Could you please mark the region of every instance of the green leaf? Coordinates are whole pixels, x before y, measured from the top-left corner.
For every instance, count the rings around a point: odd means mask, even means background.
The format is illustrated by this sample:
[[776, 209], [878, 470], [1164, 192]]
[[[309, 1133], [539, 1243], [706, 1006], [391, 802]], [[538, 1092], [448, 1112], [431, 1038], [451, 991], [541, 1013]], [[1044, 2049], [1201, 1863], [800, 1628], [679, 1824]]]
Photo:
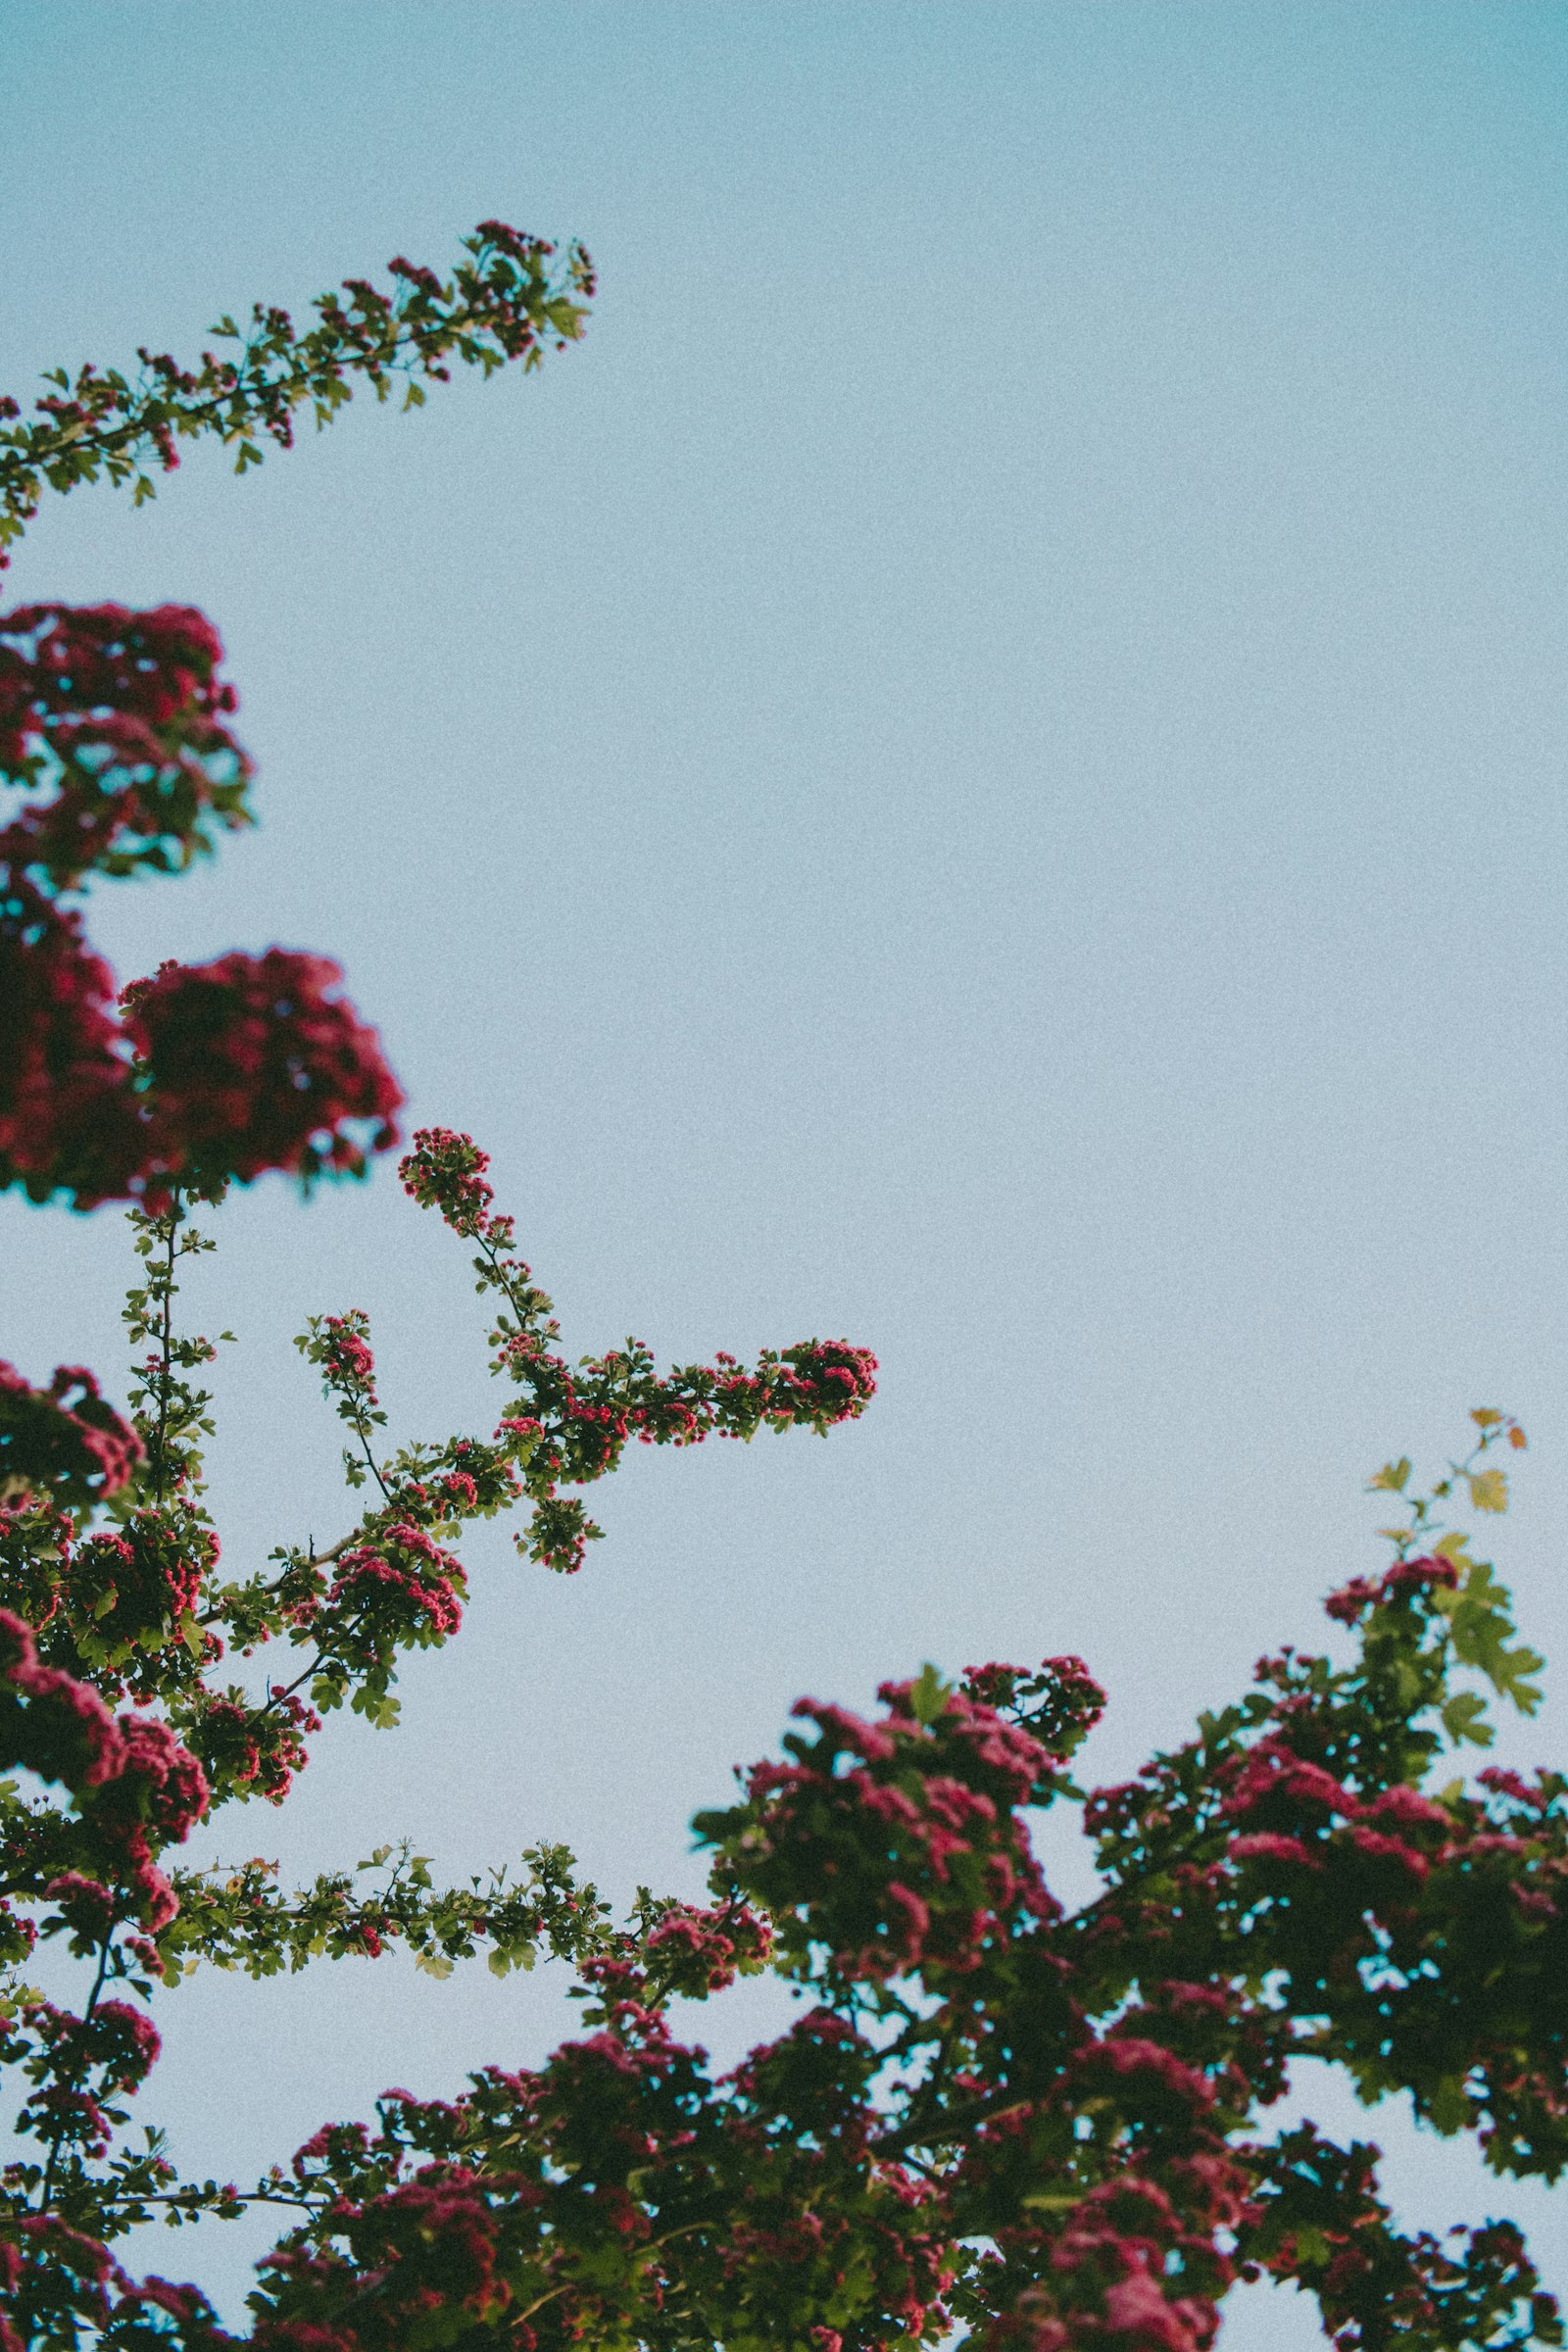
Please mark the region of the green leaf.
[[934, 1665], [928, 1661], [923, 1663], [920, 1672], [911, 1685], [909, 1694], [911, 1706], [916, 1719], [922, 1726], [928, 1727], [945, 1711], [951, 1692], [951, 1687], [943, 1683]]
[[[1445, 1730], [1454, 1744], [1467, 1741], [1482, 1747], [1492, 1744], [1494, 1734], [1492, 1726], [1486, 1722], [1486, 1702], [1477, 1692], [1456, 1692], [1446, 1701], [1441, 1711], [1441, 1717]], [[1462, 1783], [1454, 1783], [1453, 1788], [1462, 1790]]]
[[1428, 2102], [1428, 2112], [1435, 2127], [1444, 2136], [1452, 2136], [1470, 2121], [1471, 2103], [1464, 2089], [1462, 2077], [1443, 2079]]
[[1400, 1457], [1397, 1462], [1385, 1465], [1369, 1482], [1370, 1491], [1383, 1490], [1398, 1493], [1403, 1491], [1411, 1472], [1412, 1464], [1409, 1457]]
[[1497, 1467], [1468, 1475], [1468, 1484], [1472, 1506], [1481, 1511], [1500, 1514], [1507, 1509], [1508, 1492], [1506, 1473]]
[[529, 1973], [535, 1965], [537, 1954], [534, 1945], [525, 1943], [514, 1946], [499, 1948], [489, 1955], [488, 1966], [493, 1975], [501, 1979], [514, 1968]]
[[1510, 1649], [1507, 1644], [1516, 1630], [1510, 1614], [1510, 1597], [1506, 1589], [1496, 1582], [1489, 1563], [1472, 1563], [1461, 1594], [1449, 1610], [1455, 1653], [1461, 1663], [1478, 1668], [1523, 1714], [1533, 1714], [1541, 1703], [1541, 1690], [1527, 1679], [1540, 1672], [1545, 1660], [1522, 1643]]

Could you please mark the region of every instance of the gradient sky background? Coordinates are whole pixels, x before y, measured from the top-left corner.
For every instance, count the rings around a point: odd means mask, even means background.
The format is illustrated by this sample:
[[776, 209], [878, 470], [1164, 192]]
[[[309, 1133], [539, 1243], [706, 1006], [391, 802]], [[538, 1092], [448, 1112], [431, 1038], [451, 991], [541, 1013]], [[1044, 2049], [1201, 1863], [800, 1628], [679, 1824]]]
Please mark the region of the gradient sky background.
[[[44, 365], [195, 350], [221, 310], [308, 296], [399, 251], [441, 267], [482, 216], [589, 242], [603, 277], [589, 338], [535, 378], [458, 383], [406, 420], [369, 405], [243, 482], [197, 455], [143, 513], [96, 491], [49, 507], [21, 551], [6, 598], [197, 602], [220, 624], [260, 774], [261, 830], [192, 881], [102, 890], [92, 921], [122, 974], [274, 941], [337, 954], [409, 1087], [413, 1117], [473, 1130], [576, 1353], [639, 1333], [666, 1359], [843, 1333], [879, 1353], [882, 1395], [854, 1430], [687, 1455], [639, 1452], [594, 1503], [611, 1539], [560, 1583], [482, 1530], [464, 1639], [408, 1669], [398, 1736], [336, 1723], [285, 1813], [223, 1818], [219, 1848], [309, 1873], [405, 1833], [453, 1875], [561, 1837], [604, 1887], [698, 1886], [684, 1824], [775, 1738], [800, 1691], [864, 1703], [886, 1674], [1077, 1648], [1113, 1693], [1090, 1769], [1116, 1778], [1240, 1686], [1260, 1649], [1319, 1638], [1321, 1592], [1380, 1558], [1362, 1480], [1392, 1448], [1437, 1468], [1478, 1401], [1517, 1411], [1533, 1438], [1495, 1552], [1541, 1646], [1566, 1654], [1564, 571], [1568, 562], [1568, 12], [1540, 6], [418, 5], [6, 0], [0, 381], [24, 396]], [[459, 1247], [379, 1175], [306, 1209], [275, 1181], [227, 1208], [192, 1312], [232, 1329], [214, 1472], [229, 1560], [344, 1525], [336, 1426], [289, 1343], [311, 1310], [368, 1308], [396, 1436], [489, 1426], [482, 1325]], [[568, 2023], [559, 1979], [429, 1981], [389, 1960], [267, 1986], [204, 1977], [160, 2004], [169, 2055], [142, 2100], [193, 2169], [250, 2175], [390, 2082], [445, 2092], [474, 2064], [541, 2057]], [[2, 1349], [32, 1373], [83, 1359], [120, 1381], [123, 1227], [4, 1203]], [[1430, 2225], [1512, 2210], [1568, 2286], [1561, 2200], [1488, 2182], [1472, 2157], [1312, 2082], [1296, 2106], [1384, 2142], [1404, 2215]], [[153, 2238], [142, 2261], [236, 2294], [261, 2230]], [[1259, 2288], [1232, 2303], [1224, 2352], [1315, 2342], [1311, 2309]], [[775, 2018], [750, 1989], [692, 2028], [726, 2057]], [[1508, 1757], [1563, 1757], [1568, 1712], [1557, 1685], [1539, 1722], [1503, 1733]], [[1088, 1885], [1076, 1851], [1051, 1841], [1061, 1890]]]

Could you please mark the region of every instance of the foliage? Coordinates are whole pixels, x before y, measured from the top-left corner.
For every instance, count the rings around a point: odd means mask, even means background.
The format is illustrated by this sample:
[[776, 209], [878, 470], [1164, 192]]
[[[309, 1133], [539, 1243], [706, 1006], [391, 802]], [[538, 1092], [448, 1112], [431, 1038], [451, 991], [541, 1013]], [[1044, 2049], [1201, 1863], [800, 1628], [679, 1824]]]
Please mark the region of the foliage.
[[[392, 1142], [397, 1083], [322, 958], [232, 956], [114, 992], [68, 898], [96, 875], [176, 871], [246, 817], [249, 763], [230, 734], [217, 640], [199, 614], [32, 608], [0, 623], [0, 701], [21, 810], [2, 834], [0, 1178], [39, 1200], [125, 1200], [139, 1268], [124, 1313], [137, 1364], [123, 1414], [74, 1366], [42, 1388], [0, 1366], [0, 2062], [13, 2070], [20, 2153], [0, 2173], [0, 2346], [421, 2352], [422, 2347], [869, 2352], [968, 2330], [998, 2352], [1205, 2352], [1232, 2283], [1265, 2274], [1310, 2292], [1343, 2351], [1562, 2343], [1564, 2328], [1512, 2223], [1494, 2219], [1443, 2240], [1401, 2231], [1379, 2193], [1375, 2148], [1268, 2121], [1302, 2059], [1338, 2066], [1365, 2101], [1399, 2092], [1437, 2132], [1471, 2134], [1497, 2176], [1558, 2179], [1568, 2166], [1568, 1778], [1489, 1768], [1444, 1779], [1446, 1755], [1490, 1743], [1489, 1691], [1532, 1714], [1542, 1660], [1519, 1641], [1508, 1594], [1446, 1511], [1502, 1509], [1517, 1423], [1478, 1409], [1473, 1448], [1423, 1495], [1403, 1458], [1372, 1482], [1398, 1506], [1392, 1565], [1329, 1595], [1333, 1653], [1267, 1656], [1245, 1692], [1124, 1786], [1085, 1789], [1073, 1762], [1105, 1698], [1076, 1657], [888, 1682], [874, 1718], [803, 1699], [782, 1747], [696, 1824], [712, 1865], [707, 1905], [641, 1894], [619, 1921], [558, 1846], [457, 1887], [397, 1842], [291, 1891], [265, 1863], [182, 1864], [178, 1848], [225, 1806], [284, 1802], [328, 1710], [392, 1728], [400, 1660], [460, 1634], [467, 1587], [454, 1544], [467, 1523], [520, 1507], [525, 1556], [571, 1573], [598, 1533], [576, 1492], [614, 1472], [629, 1443], [678, 1446], [856, 1420], [873, 1396], [875, 1359], [844, 1341], [661, 1370], [640, 1343], [572, 1363], [468, 1136], [420, 1128], [399, 1173], [470, 1252], [504, 1398], [493, 1428], [391, 1446], [365, 1312], [314, 1317], [298, 1343], [344, 1427], [349, 1524], [331, 1544], [283, 1542], [260, 1570], [226, 1569], [203, 1478], [215, 1343], [180, 1327], [180, 1276], [231, 1183], [359, 1172]], [[156, 2128], [133, 2133], [130, 2101], [160, 2053], [154, 2016], [204, 1962], [262, 1979], [327, 1959], [384, 1963], [401, 1945], [437, 1978], [483, 1954], [498, 1974], [549, 1956], [573, 1970], [584, 2029], [536, 2068], [480, 2070], [450, 2102], [387, 2091], [372, 2123], [333, 2123], [249, 2185], [181, 2180]], [[193, 2286], [129, 2276], [114, 2249], [140, 2224], [219, 2223], [258, 2203], [290, 2217], [235, 2333]], [[767, 1970], [797, 2001], [794, 2023], [725, 2074], [677, 2034], [675, 2008]], [[1031, 1817], [1077, 1806], [1102, 1890], [1068, 1912], [1043, 1879]], [[236, 390], [268, 430], [270, 377]], [[106, 408], [100, 462], [112, 473], [122, 412]]]

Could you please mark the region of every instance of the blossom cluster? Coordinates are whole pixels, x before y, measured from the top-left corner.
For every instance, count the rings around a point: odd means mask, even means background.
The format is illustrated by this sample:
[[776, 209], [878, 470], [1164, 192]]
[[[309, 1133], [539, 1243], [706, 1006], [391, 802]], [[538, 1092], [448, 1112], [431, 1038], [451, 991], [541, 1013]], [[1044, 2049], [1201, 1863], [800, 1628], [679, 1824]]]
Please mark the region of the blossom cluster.
[[0, 1507], [43, 1492], [62, 1505], [88, 1508], [122, 1492], [144, 1455], [138, 1436], [101, 1395], [96, 1377], [83, 1366], [59, 1366], [46, 1390], [35, 1389], [11, 1365], [0, 1361]]
[[169, 1881], [156, 1864], [155, 1849], [182, 1840], [208, 1808], [210, 1789], [199, 1763], [160, 1720], [127, 1713], [116, 1719], [93, 1687], [40, 1661], [28, 1627], [8, 1609], [0, 1612], [0, 1769], [20, 1767], [65, 1787], [76, 1805], [76, 1817], [49, 1816], [51, 1874], [47, 1885], [78, 1903], [84, 1893], [153, 1930], [167, 1925], [178, 1908]]
[[131, 984], [123, 993], [124, 1022], [144, 1093], [142, 1182], [208, 1190], [231, 1180], [246, 1184], [271, 1169], [310, 1179], [322, 1173], [363, 1175], [368, 1152], [394, 1146], [402, 1090], [384, 1062], [377, 1038], [341, 994], [342, 970], [326, 957], [273, 949], [259, 956], [234, 953], [194, 968], [166, 961], [152, 978]]
[[260, 956], [234, 953], [194, 968], [170, 962], [118, 997], [112, 972], [87, 942], [79, 910], [58, 903], [96, 876], [178, 870], [214, 847], [218, 832], [247, 822], [251, 763], [226, 723], [236, 698], [218, 673], [222, 649], [209, 621], [188, 608], [26, 607], [0, 619], [0, 787], [21, 795], [21, 808], [0, 826], [0, 1187], [19, 1186], [37, 1201], [61, 1195], [82, 1208], [113, 1199], [164, 1200], [180, 1188], [208, 1193], [276, 1168], [302, 1177], [364, 1172], [368, 1152], [393, 1145], [402, 1095], [373, 1035], [340, 993], [342, 973], [328, 958], [274, 948]]
[[0, 828], [0, 863], [59, 891], [89, 875], [179, 870], [215, 848], [218, 834], [252, 821], [247, 798], [254, 765], [226, 723], [237, 705], [234, 689], [218, 676], [223, 649], [210, 621], [194, 609], [170, 605], [139, 612], [113, 604], [91, 607], [30, 606], [0, 616], [0, 785], [23, 796], [15, 812]]
[[748, 1896], [790, 1920], [783, 1946], [799, 1955], [820, 1946], [834, 1974], [847, 1980], [894, 1978], [917, 1969], [929, 1984], [974, 1974], [991, 1939], [1007, 1935], [1018, 1916], [1056, 1913], [1022, 1833], [1018, 1809], [1049, 1795], [1056, 1761], [1037, 1740], [994, 1710], [956, 1690], [928, 1722], [915, 1713], [913, 1685], [888, 1685], [886, 1717], [872, 1722], [840, 1707], [803, 1699], [795, 1712], [814, 1725], [814, 1737], [793, 1733], [784, 1741], [793, 1761], [758, 1764], [748, 1778], [746, 1802], [726, 1812], [698, 1815], [697, 1833], [714, 1843]]

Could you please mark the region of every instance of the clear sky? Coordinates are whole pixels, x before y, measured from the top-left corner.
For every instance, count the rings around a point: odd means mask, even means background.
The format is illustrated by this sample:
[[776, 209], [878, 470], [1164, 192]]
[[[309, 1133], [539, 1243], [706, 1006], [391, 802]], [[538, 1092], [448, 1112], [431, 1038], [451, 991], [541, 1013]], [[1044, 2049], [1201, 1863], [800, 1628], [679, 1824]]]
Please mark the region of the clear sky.
[[[1260, 1649], [1318, 1638], [1320, 1593], [1379, 1558], [1362, 1479], [1393, 1448], [1437, 1465], [1480, 1401], [1517, 1411], [1533, 1438], [1496, 1554], [1543, 1647], [1566, 1659], [1564, 568], [1568, 565], [1568, 13], [1549, 5], [726, 5], [1, 0], [0, 383], [24, 396], [44, 365], [195, 349], [220, 311], [308, 296], [399, 251], [440, 267], [480, 217], [588, 241], [603, 276], [589, 338], [534, 379], [457, 384], [410, 419], [371, 407], [244, 481], [194, 456], [148, 511], [88, 491], [44, 513], [5, 598], [197, 602], [224, 632], [264, 823], [198, 880], [101, 891], [94, 929], [123, 972], [275, 942], [336, 953], [411, 1091], [413, 1117], [473, 1130], [576, 1353], [640, 1334], [666, 1359], [842, 1333], [879, 1353], [882, 1395], [835, 1438], [637, 1456], [594, 1505], [611, 1538], [564, 1584], [481, 1532], [466, 1634], [406, 1673], [403, 1732], [334, 1726], [286, 1812], [223, 1817], [221, 1846], [313, 1871], [406, 1832], [454, 1874], [562, 1837], [603, 1886], [695, 1886], [685, 1826], [809, 1692], [862, 1703], [887, 1674], [1077, 1648], [1113, 1694], [1090, 1766], [1114, 1778], [1240, 1686]], [[305, 1210], [279, 1182], [232, 1204], [198, 1294], [206, 1328], [233, 1327], [214, 1469], [228, 1559], [344, 1525], [334, 1423], [288, 1342], [311, 1310], [368, 1309], [396, 1436], [487, 1426], [481, 1318], [457, 1247], [381, 1174]], [[435, 2093], [478, 2063], [540, 2057], [567, 2022], [559, 1983], [426, 1978], [355, 1963], [270, 1988], [200, 1979], [163, 2003], [168, 2055], [143, 2095], [192, 2168], [245, 2176], [393, 2082]], [[83, 1359], [120, 1383], [123, 1229], [2, 1202], [3, 1351], [32, 1373]], [[1406, 2216], [1429, 2224], [1514, 2210], [1568, 2285], [1560, 2204], [1488, 2182], [1469, 2157], [1313, 2085], [1308, 2111], [1385, 2143]], [[1232, 2305], [1224, 2352], [1316, 2341], [1307, 2311], [1261, 2289]], [[241, 2266], [211, 2226], [144, 2259], [235, 2289]], [[1562, 1760], [1568, 1684], [1505, 1752]], [[721, 2052], [772, 2020], [743, 1999], [698, 2029]]]

